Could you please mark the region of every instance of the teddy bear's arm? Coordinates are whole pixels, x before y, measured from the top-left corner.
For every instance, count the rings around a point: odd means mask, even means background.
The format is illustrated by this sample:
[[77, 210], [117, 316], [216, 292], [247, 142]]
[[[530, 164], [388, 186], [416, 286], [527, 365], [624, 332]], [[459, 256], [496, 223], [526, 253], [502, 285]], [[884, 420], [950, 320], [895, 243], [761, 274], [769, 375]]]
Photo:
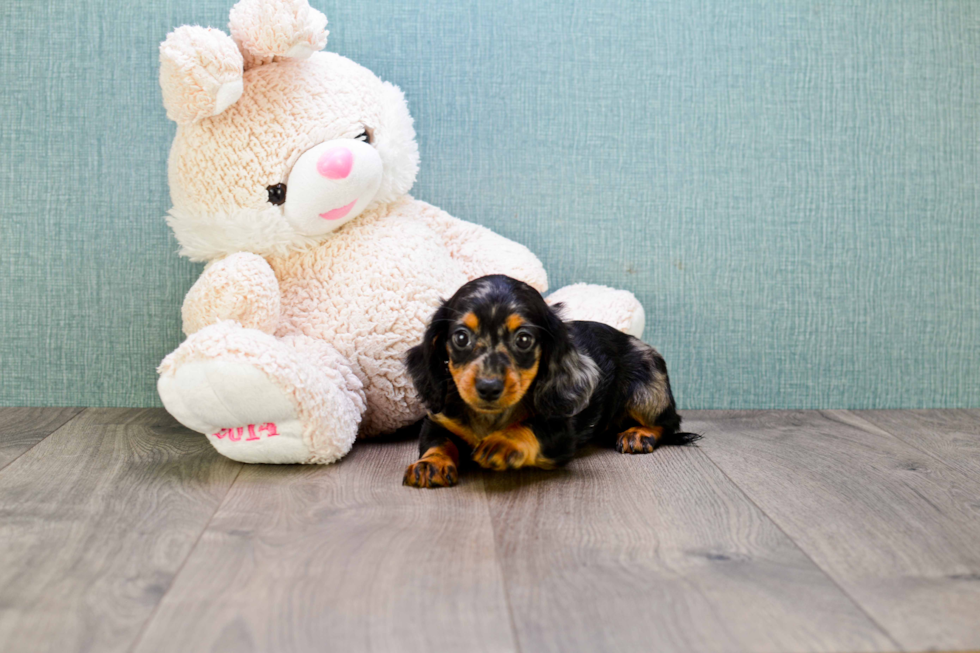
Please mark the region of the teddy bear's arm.
[[280, 315], [280, 291], [278, 282], [273, 271], [264, 258], [254, 254], [242, 252], [233, 254], [210, 264], [187, 293], [182, 307], [183, 329], [188, 336], [211, 324], [224, 320], [234, 320], [243, 326], [272, 334], [278, 326]]
[[415, 200], [427, 224], [442, 236], [451, 255], [462, 267], [469, 280], [491, 274], [505, 274], [525, 282], [543, 293], [548, 287], [547, 276], [542, 264], [529, 249], [494, 232], [487, 228], [455, 218], [440, 209], [421, 201]]

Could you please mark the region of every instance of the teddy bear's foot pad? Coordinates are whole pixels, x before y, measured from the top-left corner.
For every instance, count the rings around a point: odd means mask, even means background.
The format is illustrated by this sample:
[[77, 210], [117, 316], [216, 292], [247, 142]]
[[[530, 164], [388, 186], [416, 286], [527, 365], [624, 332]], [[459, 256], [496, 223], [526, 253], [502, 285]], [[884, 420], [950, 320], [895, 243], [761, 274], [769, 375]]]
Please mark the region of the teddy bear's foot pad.
[[183, 424], [204, 434], [219, 453], [236, 461], [251, 463], [303, 463], [311, 461], [311, 452], [303, 438], [303, 426], [291, 397], [274, 383], [265, 373], [247, 364], [223, 361], [203, 361], [184, 364], [173, 375], [161, 376], [159, 384], [160, 395], [169, 412]]

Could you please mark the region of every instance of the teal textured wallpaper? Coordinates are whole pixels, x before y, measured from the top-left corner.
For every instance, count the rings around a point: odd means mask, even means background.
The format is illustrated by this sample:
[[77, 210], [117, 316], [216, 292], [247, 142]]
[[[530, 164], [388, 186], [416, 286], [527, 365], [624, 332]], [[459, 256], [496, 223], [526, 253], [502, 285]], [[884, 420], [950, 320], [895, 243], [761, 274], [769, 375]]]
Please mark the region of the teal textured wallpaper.
[[[689, 3], [612, 0], [312, 1], [331, 20], [328, 48], [358, 61], [405, 89], [419, 132], [423, 165], [413, 194], [528, 245], [545, 261], [554, 287], [581, 280], [627, 288], [638, 294], [648, 311], [647, 339], [665, 354], [682, 408], [980, 407], [980, 68], [980, 3], [920, 1], [785, 2], [710, 0]], [[157, 405], [154, 367], [180, 340], [179, 305], [201, 267], [180, 259], [162, 217], [169, 206], [165, 162], [174, 126], [166, 120], [157, 83], [157, 46], [171, 28], [186, 22], [225, 27], [232, 0], [168, 0], [160, 2], [6, 0], [0, 7], [0, 257], [0, 405]]]

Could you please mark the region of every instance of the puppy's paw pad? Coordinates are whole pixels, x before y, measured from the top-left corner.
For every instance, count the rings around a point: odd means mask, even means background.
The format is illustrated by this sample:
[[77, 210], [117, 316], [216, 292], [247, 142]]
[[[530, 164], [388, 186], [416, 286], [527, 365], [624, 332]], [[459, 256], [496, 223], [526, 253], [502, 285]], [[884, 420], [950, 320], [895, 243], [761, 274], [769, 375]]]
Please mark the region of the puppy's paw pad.
[[615, 448], [619, 453], [636, 454], [641, 454], [650, 453], [656, 448], [658, 439], [661, 435], [661, 431], [658, 427], [653, 429], [642, 427], [635, 427], [625, 431], [617, 436]]
[[435, 458], [430, 458], [419, 460], [407, 467], [403, 480], [405, 486], [424, 488], [447, 487], [456, 485], [458, 481], [458, 474], [456, 465], [449, 459]]

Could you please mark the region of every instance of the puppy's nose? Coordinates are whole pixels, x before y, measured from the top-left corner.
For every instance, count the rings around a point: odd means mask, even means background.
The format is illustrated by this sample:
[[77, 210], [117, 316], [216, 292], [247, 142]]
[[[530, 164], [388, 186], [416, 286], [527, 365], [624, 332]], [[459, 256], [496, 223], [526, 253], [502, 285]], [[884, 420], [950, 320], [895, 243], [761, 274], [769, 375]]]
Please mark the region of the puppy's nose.
[[481, 379], [476, 380], [475, 386], [478, 396], [485, 401], [494, 401], [500, 397], [503, 391], [504, 385], [503, 381], [499, 379]]

